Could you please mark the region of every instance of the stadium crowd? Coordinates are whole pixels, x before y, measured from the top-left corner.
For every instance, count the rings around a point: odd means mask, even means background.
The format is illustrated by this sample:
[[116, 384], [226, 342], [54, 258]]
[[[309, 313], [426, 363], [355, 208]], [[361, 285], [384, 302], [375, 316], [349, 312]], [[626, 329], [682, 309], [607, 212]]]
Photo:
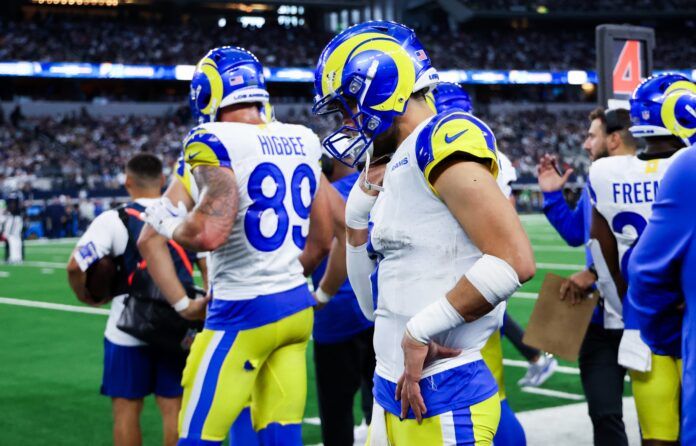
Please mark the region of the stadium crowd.
[[[210, 24], [197, 23], [193, 18], [188, 24], [167, 24], [154, 22], [99, 19], [69, 19], [48, 15], [29, 21], [0, 21], [0, 60], [100, 62], [143, 64], [193, 64], [208, 48], [228, 44], [242, 46], [255, 54], [266, 67], [313, 67], [321, 50], [318, 43], [329, 40], [331, 34], [313, 31], [306, 27], [288, 28], [274, 24], [267, 24], [260, 30], [230, 22], [223, 28], [215, 28], [215, 32], [210, 32]], [[591, 28], [582, 31], [551, 29], [531, 29], [523, 30], [483, 28], [454, 31], [435, 26], [418, 29], [421, 40], [429, 52], [435, 66], [446, 68], [477, 69], [591, 69], [595, 60], [595, 40]], [[688, 29], [694, 30], [696, 26], [694, 22], [686, 22], [675, 31], [657, 29], [657, 40], [671, 43], [655, 56], [655, 69], [688, 68], [688, 61], [696, 58]]]
[[[475, 0], [466, 2], [468, 7], [476, 10], [497, 11], [503, 10], [520, 12], [525, 11], [538, 11], [538, 8], [546, 7], [548, 12], [571, 12], [624, 11], [628, 10], [637, 11], [653, 11], [655, 6], [654, 2], [650, 0], [618, 0], [614, 1], [600, 0], [555, 0], [552, 2], [531, 2], [520, 0]], [[673, 11], [687, 9], [693, 9], [694, 3], [689, 0], [664, 0], [660, 2], [661, 9], [665, 11]]]
[[[166, 166], [171, 166], [181, 150], [181, 142], [191, 124], [188, 119], [188, 113], [185, 108], [170, 115], [159, 117], [136, 116], [106, 117], [93, 117], [85, 112], [61, 117], [26, 118], [18, 114], [0, 124], [0, 145], [3, 149], [3, 162], [0, 168], [0, 181], [20, 188], [41, 178], [49, 180], [44, 187], [58, 190], [87, 188], [92, 189], [119, 189], [123, 182], [122, 165], [133, 154], [145, 151], [161, 156]], [[580, 174], [587, 169], [587, 160], [578, 152], [583, 140], [582, 112], [551, 113], [542, 109], [521, 112], [481, 113], [482, 118], [489, 122], [497, 137], [499, 148], [510, 156], [522, 181], [534, 179], [537, 161], [542, 154], [548, 152], [560, 154], [567, 167], [572, 167]], [[285, 122], [307, 125], [323, 137], [332, 127], [330, 121], [314, 118], [308, 107], [292, 107], [279, 117]]]

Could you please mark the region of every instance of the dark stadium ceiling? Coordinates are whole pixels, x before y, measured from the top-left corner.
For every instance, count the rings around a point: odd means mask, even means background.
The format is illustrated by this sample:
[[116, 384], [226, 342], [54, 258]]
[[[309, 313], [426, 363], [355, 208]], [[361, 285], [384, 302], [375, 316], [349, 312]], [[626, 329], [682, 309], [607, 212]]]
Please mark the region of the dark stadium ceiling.
[[299, 1], [277, 0], [256, 0], [252, 2], [233, 2], [226, 0], [26, 0], [25, 3], [29, 3], [41, 5], [78, 6], [102, 6], [115, 7], [129, 5], [152, 5], [170, 3], [182, 5], [210, 6], [244, 10], [246, 8], [252, 8], [256, 5], [292, 5], [315, 6], [343, 6], [351, 8], [358, 8], [367, 6], [372, 2], [369, 0], [305, 0]]
[[366, 6], [371, 2], [368, 0], [306, 0], [298, 1], [276, 0], [258, 0], [251, 2], [231, 2], [227, 0], [157, 0], [153, 1], [143, 0], [120, 0], [120, 3], [126, 4], [131, 3], [147, 4], [150, 3], [172, 3], [204, 6], [209, 5], [250, 6], [254, 4], [268, 4], [279, 5], [283, 4], [290, 5], [321, 6], [331, 6], [342, 5], [356, 7]]

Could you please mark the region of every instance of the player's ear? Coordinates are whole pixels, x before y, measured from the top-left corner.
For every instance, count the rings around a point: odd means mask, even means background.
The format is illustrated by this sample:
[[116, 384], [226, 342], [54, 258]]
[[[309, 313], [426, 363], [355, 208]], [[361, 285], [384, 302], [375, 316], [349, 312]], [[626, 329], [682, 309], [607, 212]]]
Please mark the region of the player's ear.
[[124, 186], [127, 191], [129, 191], [132, 189], [133, 185], [133, 178], [127, 173], [126, 172], [125, 183], [124, 181]]

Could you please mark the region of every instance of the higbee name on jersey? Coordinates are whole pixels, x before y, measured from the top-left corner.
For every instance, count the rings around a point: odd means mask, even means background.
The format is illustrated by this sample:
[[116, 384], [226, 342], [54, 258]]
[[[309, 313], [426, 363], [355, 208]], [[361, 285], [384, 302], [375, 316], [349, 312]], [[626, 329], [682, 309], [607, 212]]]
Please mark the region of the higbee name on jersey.
[[[239, 208], [232, 232], [227, 242], [212, 253], [211, 285], [215, 299], [242, 300], [284, 291], [306, 283], [298, 257], [304, 247], [308, 231], [311, 204], [319, 186], [321, 149], [318, 137], [307, 127], [276, 122], [262, 125], [220, 122], [202, 124], [193, 129], [184, 141], [184, 156], [186, 164], [193, 171], [200, 166], [230, 167], [234, 172], [239, 192]], [[187, 184], [196, 184], [191, 177]]]

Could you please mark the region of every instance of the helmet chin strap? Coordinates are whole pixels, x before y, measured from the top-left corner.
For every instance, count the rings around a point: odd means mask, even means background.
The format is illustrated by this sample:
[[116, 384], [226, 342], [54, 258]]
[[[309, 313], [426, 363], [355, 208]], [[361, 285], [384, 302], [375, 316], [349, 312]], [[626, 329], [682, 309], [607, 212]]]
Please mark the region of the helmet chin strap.
[[379, 192], [384, 191], [384, 187], [373, 183], [370, 183], [368, 179], [369, 177], [370, 155], [370, 150], [367, 150], [365, 153], [366, 162], [364, 170], [365, 170], [364, 182], [363, 183], [366, 189], [371, 190], [375, 190]]

